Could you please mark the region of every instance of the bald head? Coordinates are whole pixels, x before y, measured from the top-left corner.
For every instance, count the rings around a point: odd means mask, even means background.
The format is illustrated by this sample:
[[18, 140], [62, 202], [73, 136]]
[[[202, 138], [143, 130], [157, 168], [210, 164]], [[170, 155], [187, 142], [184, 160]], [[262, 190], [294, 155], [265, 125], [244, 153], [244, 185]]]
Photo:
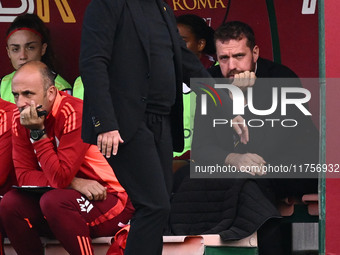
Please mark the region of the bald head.
[[42, 82], [44, 91], [46, 91], [49, 87], [54, 85], [54, 81], [55, 75], [47, 66], [47, 65], [40, 61], [32, 61], [28, 62], [18, 69], [13, 78], [14, 83], [18, 76], [20, 80], [21, 78], [28, 79], [28, 77], [39, 79], [39, 75]]
[[39, 61], [32, 61], [28, 62], [18, 69], [15, 74], [12, 81], [12, 90], [15, 100], [18, 107], [23, 109], [29, 105], [33, 99], [37, 105], [40, 104], [48, 111], [50, 110], [53, 104], [57, 91], [54, 85], [54, 75], [45, 64]]

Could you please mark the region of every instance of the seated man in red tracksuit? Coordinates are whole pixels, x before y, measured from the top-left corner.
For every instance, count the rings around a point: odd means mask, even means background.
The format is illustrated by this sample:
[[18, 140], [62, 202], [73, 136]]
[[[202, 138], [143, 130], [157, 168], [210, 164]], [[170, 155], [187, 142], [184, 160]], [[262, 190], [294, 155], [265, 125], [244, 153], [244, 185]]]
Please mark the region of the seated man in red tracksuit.
[[0, 218], [7, 235], [12, 245], [18, 254], [44, 254], [43, 249], [39, 236], [56, 237], [70, 254], [94, 254], [90, 238], [114, 235], [120, 228], [122, 224], [126, 224], [132, 216], [134, 210], [128, 198], [126, 193], [117, 180], [114, 172], [96, 146], [84, 143], [81, 139], [82, 101], [57, 90], [55, 86], [53, 73], [41, 62], [33, 61], [25, 64], [17, 71], [13, 79], [12, 90], [18, 110], [13, 113], [12, 139], [13, 145], [13, 159], [17, 178], [19, 186], [49, 186], [55, 188], [42, 194], [25, 190], [13, 190], [7, 193], [1, 201], [0, 210]]

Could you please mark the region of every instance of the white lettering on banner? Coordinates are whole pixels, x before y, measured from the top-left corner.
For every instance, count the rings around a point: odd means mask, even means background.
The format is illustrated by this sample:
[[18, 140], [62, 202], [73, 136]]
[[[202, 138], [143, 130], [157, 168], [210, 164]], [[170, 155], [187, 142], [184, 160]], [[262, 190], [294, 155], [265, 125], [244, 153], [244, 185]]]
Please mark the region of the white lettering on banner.
[[318, 0], [303, 0], [302, 13], [303, 14], [315, 14], [316, 5], [316, 1]]
[[222, 2], [225, 0], [172, 0], [173, 8], [174, 11], [180, 10], [184, 11], [185, 10], [190, 10], [209, 9], [214, 9], [221, 8], [225, 9], [226, 8], [226, 4]]
[[[55, 0], [56, 5], [62, 18], [64, 23], [75, 23], [76, 21], [72, 11], [67, 0]], [[37, 0], [37, 13], [42, 20], [47, 23], [51, 22], [50, 21], [50, 15], [49, 0]]]
[[[16, 17], [25, 13], [33, 13], [36, 7], [37, 10], [37, 15], [46, 23], [50, 23], [50, 0], [36, 0], [36, 6], [33, 0], [21, 0], [21, 7], [12, 8], [8, 7], [4, 9], [0, 0], [0, 22], [12, 22]], [[64, 23], [75, 23], [76, 20], [68, 2], [68, 0], [54, 0], [55, 3]]]
[[12, 22], [16, 17], [17, 16], [26, 13], [33, 13], [34, 9], [34, 0], [21, 0], [21, 5], [20, 7], [12, 8], [9, 7], [7, 8], [2, 7], [2, 4], [0, 0], [0, 22]]
[[209, 18], [203, 18], [206, 22], [208, 25], [209, 26], [211, 26], [212, 18], [211, 17]]

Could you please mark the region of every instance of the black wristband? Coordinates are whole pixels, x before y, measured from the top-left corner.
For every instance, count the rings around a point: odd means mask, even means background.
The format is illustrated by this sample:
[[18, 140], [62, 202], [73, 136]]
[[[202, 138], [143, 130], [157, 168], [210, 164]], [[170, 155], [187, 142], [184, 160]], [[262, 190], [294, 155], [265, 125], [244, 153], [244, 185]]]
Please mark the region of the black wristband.
[[40, 140], [42, 136], [46, 134], [45, 129], [40, 130], [38, 129], [32, 129], [34, 130], [30, 130], [30, 134], [31, 140], [32, 138], [35, 142], [36, 141]]

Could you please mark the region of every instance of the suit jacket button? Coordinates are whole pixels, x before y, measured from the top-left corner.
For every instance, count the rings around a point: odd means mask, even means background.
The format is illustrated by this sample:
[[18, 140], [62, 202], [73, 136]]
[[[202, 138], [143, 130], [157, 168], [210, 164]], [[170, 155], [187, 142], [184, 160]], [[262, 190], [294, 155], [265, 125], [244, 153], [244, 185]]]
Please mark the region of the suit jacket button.
[[147, 73], [146, 76], [147, 79], [150, 79], [150, 73]]
[[147, 100], [147, 98], [146, 97], [142, 97], [141, 100], [142, 102], [146, 102]]

